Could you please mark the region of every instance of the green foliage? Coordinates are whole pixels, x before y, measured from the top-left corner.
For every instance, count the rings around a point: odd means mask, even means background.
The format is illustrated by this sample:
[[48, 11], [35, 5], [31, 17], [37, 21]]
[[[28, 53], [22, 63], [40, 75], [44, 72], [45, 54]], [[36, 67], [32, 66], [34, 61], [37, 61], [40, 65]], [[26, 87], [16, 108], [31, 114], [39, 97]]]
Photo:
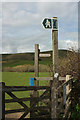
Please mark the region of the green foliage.
[[75, 81], [74, 80], [72, 90], [71, 99], [72, 103], [71, 104], [71, 110], [70, 108], [71, 114], [71, 120], [79, 120], [80, 118], [80, 79], [79, 79]]
[[80, 118], [80, 104], [76, 103], [78, 104], [74, 106], [71, 114], [71, 120], [79, 120]]

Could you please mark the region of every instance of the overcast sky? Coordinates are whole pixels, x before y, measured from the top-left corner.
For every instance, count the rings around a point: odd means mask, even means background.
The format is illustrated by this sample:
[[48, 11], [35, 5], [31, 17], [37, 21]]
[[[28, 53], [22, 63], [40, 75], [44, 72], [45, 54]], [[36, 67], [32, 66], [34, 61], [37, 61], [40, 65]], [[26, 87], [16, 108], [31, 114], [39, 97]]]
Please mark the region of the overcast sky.
[[[42, 24], [41, 26], [41, 21], [46, 17], [50, 18], [54, 17], [58, 17], [58, 45], [59, 49], [67, 49], [74, 44], [76, 47], [78, 43], [78, 3], [76, 2], [10, 2], [6, 2], [2, 3], [2, 18], [0, 13], [0, 22], [2, 20], [2, 53], [15, 53], [30, 52], [34, 51], [34, 45], [36, 44], [40, 44], [40, 47], [41, 51], [50, 50], [52, 49], [52, 32], [51, 30], [43, 29]], [[1, 13], [1, 9], [0, 11]]]

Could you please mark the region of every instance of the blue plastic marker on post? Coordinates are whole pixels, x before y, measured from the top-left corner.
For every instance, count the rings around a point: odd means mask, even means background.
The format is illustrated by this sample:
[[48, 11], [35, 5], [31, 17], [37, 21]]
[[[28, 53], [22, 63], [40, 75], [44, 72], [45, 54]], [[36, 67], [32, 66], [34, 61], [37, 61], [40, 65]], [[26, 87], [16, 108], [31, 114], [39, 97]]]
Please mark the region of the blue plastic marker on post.
[[34, 78], [30, 78], [30, 86], [34, 86]]

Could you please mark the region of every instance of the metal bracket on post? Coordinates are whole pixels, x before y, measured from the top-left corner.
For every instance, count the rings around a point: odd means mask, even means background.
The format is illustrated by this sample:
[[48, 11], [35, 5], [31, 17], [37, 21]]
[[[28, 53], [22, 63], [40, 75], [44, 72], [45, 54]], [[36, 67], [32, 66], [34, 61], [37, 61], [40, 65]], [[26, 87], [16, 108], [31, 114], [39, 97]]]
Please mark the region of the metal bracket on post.
[[57, 73], [55, 73], [54, 76], [54, 78], [58, 78], [59, 74]]

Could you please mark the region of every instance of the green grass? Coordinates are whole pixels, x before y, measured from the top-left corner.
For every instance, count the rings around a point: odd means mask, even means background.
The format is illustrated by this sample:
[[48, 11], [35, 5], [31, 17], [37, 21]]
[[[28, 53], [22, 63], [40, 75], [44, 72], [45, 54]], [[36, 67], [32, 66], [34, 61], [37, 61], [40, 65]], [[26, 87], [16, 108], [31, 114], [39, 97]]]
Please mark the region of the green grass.
[[3, 68], [8, 67], [14, 67], [15, 66], [27, 64], [34, 65], [34, 61], [22, 60], [9, 60], [11, 61], [7, 61], [7, 62], [2, 64], [2, 66]]
[[[8, 67], [15, 67], [15, 66], [28, 64], [29, 65], [34, 65], [34, 61], [30, 60], [31, 61], [25, 60], [20, 60], [22, 61], [18, 60], [14, 61], [15, 60], [11, 60], [9, 61], [4, 62], [6, 63], [2, 63], [2, 66], [3, 68]], [[51, 64], [51, 60], [46, 60], [48, 61], [43, 60], [38, 62], [40, 63], [38, 64], [42, 64], [47, 65]]]
[[43, 60], [38, 62], [40, 63], [38, 64], [49, 65], [53, 62], [50, 60]]
[[[30, 78], [33, 77], [34, 77], [34, 73], [29, 73], [31, 72], [27, 73], [29, 72], [25, 73], [11, 72], [2, 72], [2, 81], [6, 83], [4, 84], [7, 86], [30, 86]], [[30, 96], [30, 92], [28, 91], [23, 91], [21, 92], [13, 92], [17, 97], [21, 98], [25, 97], [29, 97]], [[8, 109], [12, 109], [21, 108], [21, 107], [18, 103], [14, 102], [16, 103], [6, 103], [5, 105], [7, 110]], [[39, 81], [39, 85], [42, 86], [40, 85], [44, 85], [44, 86], [49, 84], [49, 81]], [[42, 77], [46, 77], [50, 76], [49, 73], [39, 73], [39, 76]], [[11, 99], [11, 97], [10, 96], [6, 94], [5, 98], [7, 99]], [[29, 107], [30, 102], [26, 102], [26, 106], [27, 104]]]
[[[23, 73], [19, 72], [21, 73], [17, 72], [2, 72], [2, 81], [5, 82], [5, 85], [10, 86], [29, 86], [30, 84], [30, 78], [33, 77], [34, 77], [34, 72], [29, 73], [31, 72], [24, 73], [23, 71]], [[42, 72], [38, 74], [40, 75], [38, 76], [43, 77], [47, 77], [51, 75], [47, 72], [48, 73]], [[42, 82], [45, 84], [45, 81], [44, 81], [40, 81], [39, 84], [42, 85]]]

